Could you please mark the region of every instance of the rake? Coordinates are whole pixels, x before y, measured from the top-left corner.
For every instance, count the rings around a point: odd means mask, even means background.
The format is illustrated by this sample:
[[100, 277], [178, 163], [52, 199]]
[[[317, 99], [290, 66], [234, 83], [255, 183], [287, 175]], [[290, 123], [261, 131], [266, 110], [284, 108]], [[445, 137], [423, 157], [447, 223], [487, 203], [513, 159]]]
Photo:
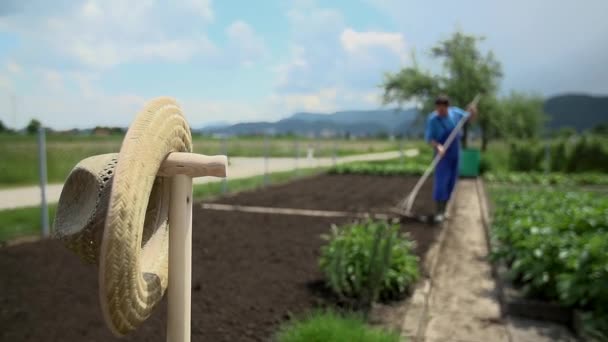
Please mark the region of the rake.
[[[438, 152], [433, 160], [408, 196], [402, 200], [396, 209], [395, 212], [404, 217], [416, 219], [424, 222], [428, 221], [428, 217], [424, 216], [417, 216], [412, 213], [412, 207], [420, 189], [438, 164], [442, 157]], [[460, 120], [452, 131], [443, 145], [446, 151], [463, 127], [467, 120]], [[481, 97], [481, 94], [477, 94], [467, 107], [476, 106]]]

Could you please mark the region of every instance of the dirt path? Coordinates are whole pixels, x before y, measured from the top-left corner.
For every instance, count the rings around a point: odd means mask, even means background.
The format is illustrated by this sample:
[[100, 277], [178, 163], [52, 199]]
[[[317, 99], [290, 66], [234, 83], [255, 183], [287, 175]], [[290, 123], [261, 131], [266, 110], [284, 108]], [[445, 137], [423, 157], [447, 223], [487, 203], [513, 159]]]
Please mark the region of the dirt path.
[[[0, 210], [34, 206], [40, 205], [40, 188], [37, 186], [28, 186], [16, 188], [0, 190]], [[264, 174], [265, 170], [265, 159], [262, 157], [231, 157], [228, 169], [228, 175], [229, 179], [237, 179], [250, 177]], [[325, 167], [332, 166], [334, 162], [332, 158], [301, 158], [297, 160], [294, 158], [269, 158], [267, 172], [278, 172], [295, 170], [297, 168], [304, 168]], [[357, 161], [368, 161], [392, 159], [400, 156], [399, 151], [391, 151], [389, 152], [364, 154], [345, 157], [336, 159], [336, 163], [339, 164]], [[60, 196], [63, 184], [49, 184], [47, 187], [47, 198], [49, 203], [54, 203], [58, 201]], [[221, 181], [217, 178], [204, 177], [195, 179], [196, 184]], [[404, 152], [406, 157], [412, 157], [418, 154], [418, 149], [409, 149]]]
[[482, 222], [477, 186], [475, 180], [464, 180], [459, 182], [450, 220], [440, 249], [436, 265], [432, 271], [431, 284], [420, 303], [424, 303], [424, 308], [417, 307], [418, 323], [412, 325], [412, 313], [405, 317], [410, 321], [404, 323], [404, 332], [410, 335], [411, 340], [422, 342], [454, 341], [459, 342], [517, 342], [574, 341], [564, 328], [550, 324], [502, 317], [496, 284], [493, 278], [490, 264], [487, 260], [488, 252], [486, 236]]

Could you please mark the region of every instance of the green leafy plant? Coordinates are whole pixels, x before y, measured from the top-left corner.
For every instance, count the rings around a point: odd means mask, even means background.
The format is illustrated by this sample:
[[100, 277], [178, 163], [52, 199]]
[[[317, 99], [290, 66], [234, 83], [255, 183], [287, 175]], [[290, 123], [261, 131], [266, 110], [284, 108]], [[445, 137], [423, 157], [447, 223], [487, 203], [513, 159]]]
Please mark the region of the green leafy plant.
[[585, 341], [593, 342], [608, 341], [608, 325], [605, 323], [608, 322], [608, 313], [605, 311], [592, 312], [583, 313], [581, 319], [581, 325], [580, 327], [582, 338]]
[[398, 333], [386, 331], [379, 328], [374, 328], [367, 326], [362, 318], [352, 315], [341, 315], [331, 312], [316, 312], [307, 316], [303, 319], [287, 323], [280, 328], [274, 339], [278, 342], [343, 342], [347, 341], [370, 342], [396, 342], [401, 341]]
[[325, 274], [329, 285], [338, 296], [357, 300], [365, 308], [369, 308], [372, 302], [381, 299], [389, 299], [402, 296], [419, 277], [418, 257], [413, 254], [414, 242], [404, 234], [399, 234], [399, 224], [390, 224], [384, 221], [368, 221], [347, 225], [342, 227], [332, 226], [331, 233], [323, 237], [329, 242], [321, 248], [320, 267]]
[[350, 174], [373, 175], [386, 176], [409, 175], [422, 175], [432, 160], [432, 155], [427, 151], [424, 152], [415, 157], [408, 157], [404, 159], [398, 158], [384, 161], [362, 162], [356, 162], [335, 166], [329, 170], [329, 174]]
[[556, 172], [548, 173], [548, 174], [541, 172], [489, 172], [484, 175], [485, 180], [492, 183], [501, 183], [519, 185], [535, 185], [533, 184], [544, 185], [574, 186], [581, 185], [608, 185], [608, 174], [602, 173], [584, 173], [568, 174]]
[[[493, 258], [504, 261], [510, 268], [509, 273], [514, 282], [521, 287], [528, 296], [548, 300], [557, 301], [566, 306], [580, 308], [586, 311], [597, 312], [608, 306], [608, 225], [608, 199], [605, 194], [586, 192], [573, 192], [526, 188], [526, 190], [500, 189], [492, 189], [492, 195], [495, 205], [495, 210], [492, 230]], [[608, 327], [608, 319], [602, 323]]]

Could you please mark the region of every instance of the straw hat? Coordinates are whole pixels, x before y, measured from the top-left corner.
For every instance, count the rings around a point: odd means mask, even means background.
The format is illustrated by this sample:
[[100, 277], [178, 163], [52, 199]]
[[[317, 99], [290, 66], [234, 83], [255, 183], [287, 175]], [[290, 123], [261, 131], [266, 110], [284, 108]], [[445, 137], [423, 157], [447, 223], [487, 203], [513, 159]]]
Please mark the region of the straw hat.
[[150, 101], [138, 115], [126, 134], [119, 153], [95, 156], [82, 160], [70, 173], [61, 194], [54, 224], [56, 235], [65, 241], [67, 246], [88, 262], [99, 265], [99, 296], [104, 319], [114, 334], [122, 336], [133, 330], [150, 316], [153, 309], [160, 301], [166, 289], [168, 280], [168, 220], [170, 180], [157, 176], [160, 165], [170, 152], [192, 152], [191, 133], [179, 107], [173, 99], [163, 97]]

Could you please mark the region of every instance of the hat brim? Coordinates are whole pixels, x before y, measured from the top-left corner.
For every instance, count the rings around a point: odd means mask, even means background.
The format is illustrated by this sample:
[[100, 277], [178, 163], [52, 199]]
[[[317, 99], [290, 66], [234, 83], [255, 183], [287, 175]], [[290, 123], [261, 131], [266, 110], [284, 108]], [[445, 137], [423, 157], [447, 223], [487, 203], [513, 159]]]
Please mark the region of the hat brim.
[[148, 318], [162, 298], [168, 284], [168, 216], [170, 185], [168, 179], [156, 176], [161, 164], [171, 152], [192, 152], [192, 142], [190, 130], [177, 103], [171, 98], [162, 97], [149, 102], [138, 115], [126, 134], [119, 154], [97, 156], [85, 159], [74, 168], [67, 180], [61, 195], [55, 222], [56, 233], [66, 241], [69, 247], [88, 261], [99, 263], [99, 297], [104, 319], [112, 332], [118, 336], [123, 336], [135, 329]]

